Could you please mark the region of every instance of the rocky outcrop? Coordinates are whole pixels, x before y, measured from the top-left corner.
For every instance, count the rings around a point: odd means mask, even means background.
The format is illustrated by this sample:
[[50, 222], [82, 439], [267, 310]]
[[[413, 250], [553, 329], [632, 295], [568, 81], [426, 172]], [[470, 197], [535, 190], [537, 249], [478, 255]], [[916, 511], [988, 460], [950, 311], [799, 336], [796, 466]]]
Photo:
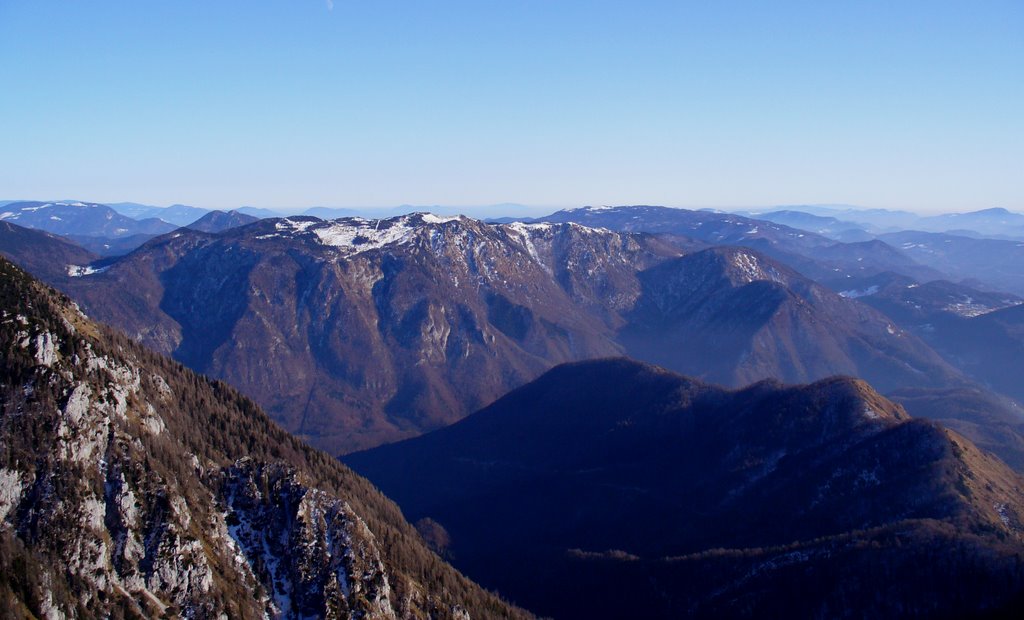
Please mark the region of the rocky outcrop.
[[0, 258], [0, 564], [0, 604], [16, 617], [77, 618], [89, 617], [308, 618], [509, 617], [521, 615], [466, 580], [429, 551], [410, 525], [373, 487], [324, 454], [312, 451], [272, 424], [256, 406], [222, 384], [213, 383], [89, 321], [71, 303], [33, 282], [22, 272]]

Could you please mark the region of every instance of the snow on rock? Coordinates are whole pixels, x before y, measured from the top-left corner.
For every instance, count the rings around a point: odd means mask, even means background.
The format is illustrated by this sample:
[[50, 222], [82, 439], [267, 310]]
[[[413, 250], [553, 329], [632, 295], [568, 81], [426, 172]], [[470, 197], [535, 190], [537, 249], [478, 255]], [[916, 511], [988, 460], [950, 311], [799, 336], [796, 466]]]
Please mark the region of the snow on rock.
[[356, 254], [390, 245], [408, 242], [417, 228], [411, 222], [411, 215], [387, 220], [368, 220], [361, 218], [349, 218], [334, 221], [323, 227], [316, 228], [314, 232], [323, 244], [344, 250], [352, 254]]
[[994, 504], [994, 509], [996, 510], [999, 517], [1004, 526], [1010, 527], [1010, 521], [1009, 517], [1007, 513], [1007, 508], [1006, 503], [1001, 503]]
[[459, 220], [461, 216], [440, 216], [430, 213], [421, 214], [422, 221], [428, 224], [439, 224]]
[[81, 277], [105, 272], [110, 267], [103, 267], [97, 268], [90, 266], [67, 265], [67, 274], [71, 277]]
[[313, 226], [320, 223], [316, 220], [300, 220], [285, 218], [275, 223], [275, 230], [282, 232], [304, 232]]
[[781, 282], [781, 276], [772, 268], [766, 268], [762, 266], [757, 256], [744, 251], [739, 251], [733, 254], [731, 262], [734, 267], [741, 273], [746, 282], [751, 282], [765, 280], [776, 282]]
[[[267, 613], [272, 616], [299, 617], [315, 615], [327, 599], [342, 600], [358, 617], [357, 600], [370, 607], [362, 610], [368, 618], [395, 618], [389, 581], [372, 533], [347, 504], [316, 489], [305, 487], [288, 467], [277, 465], [258, 465], [246, 458], [226, 470], [224, 495], [227, 510], [223, 516], [227, 532], [238, 548], [238, 559], [247, 564], [270, 595]], [[324, 567], [311, 574], [307, 567]]]
[[[327, 222], [314, 221], [300, 222], [301, 226], [296, 226], [293, 230], [300, 232], [312, 231], [323, 245], [336, 248], [347, 255], [353, 255], [388, 246], [409, 243], [415, 238], [418, 232], [451, 222], [462, 221], [467, 218], [460, 216], [440, 216], [428, 213], [416, 213], [387, 219], [369, 219], [357, 217], [341, 218]], [[280, 223], [278, 230], [282, 230]]]
[[863, 290], [847, 290], [839, 292], [839, 295], [846, 298], [856, 298], [874, 295], [879, 291], [879, 287], [877, 285], [873, 285]]

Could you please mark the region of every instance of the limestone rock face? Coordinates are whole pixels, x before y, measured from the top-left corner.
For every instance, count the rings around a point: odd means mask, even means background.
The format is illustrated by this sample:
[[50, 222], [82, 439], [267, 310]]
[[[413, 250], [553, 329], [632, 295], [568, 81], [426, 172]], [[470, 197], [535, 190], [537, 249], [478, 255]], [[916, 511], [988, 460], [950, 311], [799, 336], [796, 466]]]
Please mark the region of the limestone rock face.
[[521, 615], [459, 575], [430, 551], [389, 501], [366, 482], [329, 457], [308, 448], [276, 427], [254, 404], [222, 384], [212, 382], [86, 319], [73, 305], [0, 258], [0, 556], [0, 606], [16, 617], [368, 618], [447, 617], [514, 617]]

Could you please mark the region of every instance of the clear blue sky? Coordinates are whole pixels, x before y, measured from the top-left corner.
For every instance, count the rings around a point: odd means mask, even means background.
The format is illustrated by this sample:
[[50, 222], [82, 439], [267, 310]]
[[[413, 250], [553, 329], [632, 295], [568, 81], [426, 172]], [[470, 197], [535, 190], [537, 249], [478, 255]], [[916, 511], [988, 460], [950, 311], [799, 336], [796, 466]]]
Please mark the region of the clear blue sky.
[[444, 1], [325, 0], [83, 1], [0, 0], [0, 199], [69, 197], [100, 201], [181, 202], [206, 207], [392, 206], [400, 203], [467, 205], [512, 202], [551, 206], [639, 203], [724, 207], [836, 202], [927, 211], [1004, 207], [1024, 212], [1024, 1], [810, 1], [806, 2], [491, 0]]

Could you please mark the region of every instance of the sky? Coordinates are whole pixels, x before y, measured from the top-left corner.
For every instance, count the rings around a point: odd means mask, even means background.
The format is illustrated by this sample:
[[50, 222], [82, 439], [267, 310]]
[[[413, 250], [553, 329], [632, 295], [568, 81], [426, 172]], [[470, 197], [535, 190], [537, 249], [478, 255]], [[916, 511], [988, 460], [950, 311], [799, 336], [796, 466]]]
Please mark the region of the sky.
[[80, 199], [100, 202], [183, 203], [208, 208], [384, 207], [398, 205], [482, 205], [510, 202], [541, 207], [637, 204], [725, 208], [832, 203], [933, 212], [1001, 207], [1024, 212], [1024, 1], [729, 1], [417, 0], [116, 1], [0, 0], [0, 199]]

